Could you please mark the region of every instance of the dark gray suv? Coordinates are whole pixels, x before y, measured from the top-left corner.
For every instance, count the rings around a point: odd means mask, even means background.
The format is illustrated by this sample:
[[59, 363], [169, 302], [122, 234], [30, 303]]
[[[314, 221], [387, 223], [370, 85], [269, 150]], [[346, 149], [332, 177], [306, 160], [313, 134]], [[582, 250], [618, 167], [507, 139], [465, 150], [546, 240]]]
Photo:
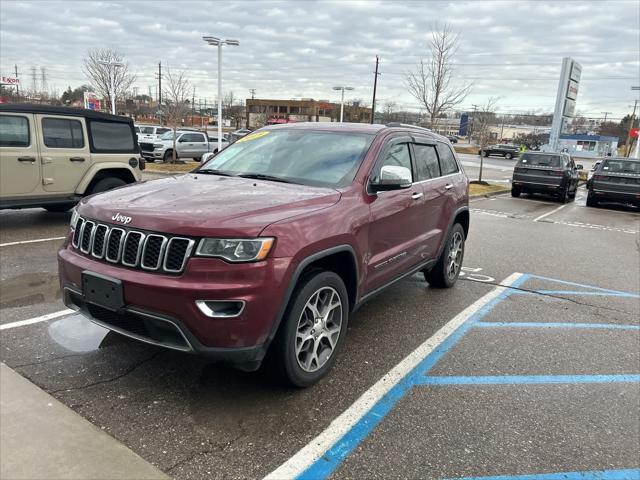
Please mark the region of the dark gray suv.
[[511, 192], [513, 197], [517, 197], [522, 193], [541, 193], [555, 195], [561, 202], [566, 203], [575, 198], [578, 184], [578, 171], [584, 167], [575, 163], [567, 153], [542, 153], [527, 152], [522, 155], [514, 169]]

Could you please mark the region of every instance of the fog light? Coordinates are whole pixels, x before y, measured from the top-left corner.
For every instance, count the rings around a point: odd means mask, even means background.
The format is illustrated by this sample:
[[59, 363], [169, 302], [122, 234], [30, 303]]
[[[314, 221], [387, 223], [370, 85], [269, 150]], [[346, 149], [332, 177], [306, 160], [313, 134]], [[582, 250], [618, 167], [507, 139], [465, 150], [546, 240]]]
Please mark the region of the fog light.
[[245, 306], [245, 302], [240, 300], [223, 301], [209, 300], [197, 300], [196, 304], [202, 313], [211, 318], [229, 318], [238, 317], [243, 311]]

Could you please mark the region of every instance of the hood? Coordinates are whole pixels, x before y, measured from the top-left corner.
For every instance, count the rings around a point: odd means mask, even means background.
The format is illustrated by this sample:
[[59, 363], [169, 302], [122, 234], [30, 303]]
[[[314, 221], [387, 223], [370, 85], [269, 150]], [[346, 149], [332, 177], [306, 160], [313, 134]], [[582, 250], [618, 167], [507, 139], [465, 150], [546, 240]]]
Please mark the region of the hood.
[[194, 174], [144, 182], [116, 189], [83, 199], [78, 207], [78, 213], [85, 217], [112, 224], [123, 223], [115, 220], [117, 214], [131, 219], [127, 227], [188, 236], [206, 236], [249, 237], [258, 236], [262, 230], [270, 224], [293, 216], [307, 214], [333, 205], [340, 199], [340, 193], [332, 189], [241, 178]]

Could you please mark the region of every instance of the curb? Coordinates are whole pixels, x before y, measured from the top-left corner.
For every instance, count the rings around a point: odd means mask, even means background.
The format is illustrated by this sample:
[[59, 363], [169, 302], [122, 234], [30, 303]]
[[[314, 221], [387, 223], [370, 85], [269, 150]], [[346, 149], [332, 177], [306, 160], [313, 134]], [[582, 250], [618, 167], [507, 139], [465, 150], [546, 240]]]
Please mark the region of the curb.
[[482, 198], [487, 198], [511, 192], [511, 188], [505, 188], [505, 189], [493, 191], [493, 192], [484, 193], [480, 193], [471, 195], [469, 195], [469, 199]]

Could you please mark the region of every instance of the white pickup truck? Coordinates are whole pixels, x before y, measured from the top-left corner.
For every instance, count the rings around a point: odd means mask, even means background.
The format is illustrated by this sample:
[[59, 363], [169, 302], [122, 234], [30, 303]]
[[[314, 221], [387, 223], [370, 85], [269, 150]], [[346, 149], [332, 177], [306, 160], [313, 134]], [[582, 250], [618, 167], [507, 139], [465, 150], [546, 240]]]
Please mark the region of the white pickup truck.
[[[191, 158], [199, 162], [204, 154], [211, 152], [216, 153], [218, 150], [218, 144], [217, 139], [208, 137], [206, 133], [192, 130], [178, 130], [176, 133], [176, 158], [182, 159], [187, 158]], [[142, 155], [147, 161], [152, 162], [159, 160], [166, 162], [171, 162], [173, 155], [174, 141], [174, 134], [172, 130], [167, 132], [154, 141], [142, 141], [139, 143]], [[222, 144], [222, 148], [228, 147], [228, 142], [223, 140]]]

